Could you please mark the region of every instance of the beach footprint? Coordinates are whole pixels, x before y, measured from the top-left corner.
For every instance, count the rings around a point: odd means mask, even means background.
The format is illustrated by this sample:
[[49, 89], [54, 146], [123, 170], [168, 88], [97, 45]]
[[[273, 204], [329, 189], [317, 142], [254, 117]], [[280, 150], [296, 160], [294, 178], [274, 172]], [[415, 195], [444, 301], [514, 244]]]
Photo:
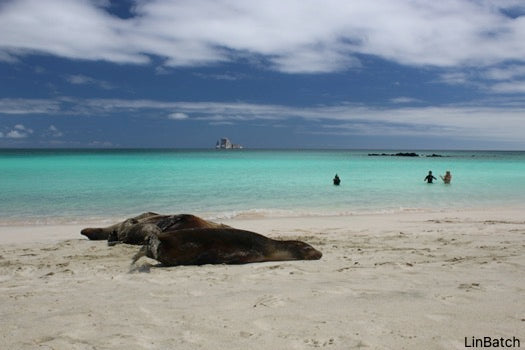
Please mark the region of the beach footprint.
[[480, 284], [481, 283], [463, 283], [459, 285], [458, 288], [467, 291], [465, 292], [477, 291], [475, 290], [479, 291], [483, 290], [483, 289]]
[[330, 338], [328, 339], [306, 339], [304, 340], [304, 344], [310, 347], [315, 347], [315, 348], [331, 346], [334, 345], [335, 341], [334, 338]]
[[254, 308], [259, 307], [280, 307], [286, 305], [286, 302], [281, 298], [277, 296], [271, 295], [265, 295], [257, 299], [253, 305]]

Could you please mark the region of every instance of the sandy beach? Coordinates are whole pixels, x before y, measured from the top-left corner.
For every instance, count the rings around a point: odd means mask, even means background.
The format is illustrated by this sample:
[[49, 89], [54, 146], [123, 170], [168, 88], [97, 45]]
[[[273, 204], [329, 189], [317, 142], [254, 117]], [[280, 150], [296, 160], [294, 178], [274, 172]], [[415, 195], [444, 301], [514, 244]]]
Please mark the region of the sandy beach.
[[248, 218], [227, 220], [222, 223], [263, 234], [276, 239], [299, 239], [307, 242], [323, 252], [322, 260], [273, 262], [239, 265], [214, 265], [159, 268], [154, 260], [143, 258], [138, 261], [138, 268], [130, 272], [130, 259], [140, 247], [127, 245], [108, 247], [105, 241], [89, 241], [79, 234], [81, 228], [98, 224], [83, 225], [0, 227], [0, 349], [292, 349], [466, 349], [474, 337], [517, 338], [525, 348], [525, 217], [521, 208], [512, 209], [424, 212], [326, 217], [286, 218]]

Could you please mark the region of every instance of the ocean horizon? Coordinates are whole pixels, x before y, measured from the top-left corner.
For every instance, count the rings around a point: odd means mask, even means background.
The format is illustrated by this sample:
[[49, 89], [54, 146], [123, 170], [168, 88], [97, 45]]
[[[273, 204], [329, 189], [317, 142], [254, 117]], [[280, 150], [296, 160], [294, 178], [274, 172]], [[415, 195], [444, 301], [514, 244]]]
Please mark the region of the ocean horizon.
[[[368, 149], [364, 150], [316, 149], [244, 149], [231, 150], [197, 149], [0, 149], [0, 225], [71, 223], [95, 221], [108, 222], [150, 211], [169, 214], [178, 213], [191, 213], [217, 220], [236, 217], [349, 215], [356, 214], [522, 206], [525, 200], [525, 151], [421, 150], [398, 150]], [[400, 152], [416, 152], [419, 157], [383, 156], [372, 156], [368, 154], [394, 154]], [[451, 184], [445, 185], [438, 176], [451, 170], [453, 178]], [[431, 170], [437, 179], [432, 185], [422, 180]], [[333, 186], [332, 179], [337, 172], [341, 180], [341, 186]]]

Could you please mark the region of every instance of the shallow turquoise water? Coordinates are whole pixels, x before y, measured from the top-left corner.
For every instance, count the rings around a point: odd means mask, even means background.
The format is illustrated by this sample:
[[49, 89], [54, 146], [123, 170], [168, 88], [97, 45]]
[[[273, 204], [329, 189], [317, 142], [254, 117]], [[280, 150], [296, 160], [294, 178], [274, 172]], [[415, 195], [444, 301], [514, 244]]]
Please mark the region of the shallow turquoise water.
[[[67, 151], [63, 150], [0, 150], [0, 223], [27, 222], [72, 222], [92, 219], [124, 217], [146, 211], [155, 211], [163, 213], [195, 213], [211, 217], [229, 217], [237, 215], [319, 215], [428, 209], [521, 206], [525, 203], [525, 152], [424, 151], [417, 158], [399, 157], [370, 157], [367, 151], [281, 151], [236, 150], [230, 151], [202, 150], [197, 151], [155, 150], [148, 151], [126, 150]], [[447, 169], [453, 173], [452, 185], [445, 185], [439, 178]], [[438, 179], [433, 185], [427, 184], [422, 180], [430, 169]], [[342, 179], [341, 187], [332, 186], [331, 180], [336, 172]], [[440, 158], [424, 157], [435, 152], [444, 156]]]

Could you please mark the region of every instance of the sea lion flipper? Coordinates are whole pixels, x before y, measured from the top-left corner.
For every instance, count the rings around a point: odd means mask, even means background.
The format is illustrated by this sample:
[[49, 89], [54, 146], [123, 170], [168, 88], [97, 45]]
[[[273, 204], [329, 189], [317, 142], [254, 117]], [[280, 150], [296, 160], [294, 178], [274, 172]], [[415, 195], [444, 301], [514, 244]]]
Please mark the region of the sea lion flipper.
[[134, 255], [132, 259], [131, 266], [133, 266], [141, 257], [146, 256], [147, 248], [147, 246], [142, 246], [140, 250]]
[[132, 259], [132, 264], [135, 264], [141, 257], [145, 256], [149, 257], [153, 259], [157, 259], [158, 257], [158, 251], [160, 243], [160, 241], [157, 235], [151, 234], [146, 237], [144, 244], [134, 257]]

